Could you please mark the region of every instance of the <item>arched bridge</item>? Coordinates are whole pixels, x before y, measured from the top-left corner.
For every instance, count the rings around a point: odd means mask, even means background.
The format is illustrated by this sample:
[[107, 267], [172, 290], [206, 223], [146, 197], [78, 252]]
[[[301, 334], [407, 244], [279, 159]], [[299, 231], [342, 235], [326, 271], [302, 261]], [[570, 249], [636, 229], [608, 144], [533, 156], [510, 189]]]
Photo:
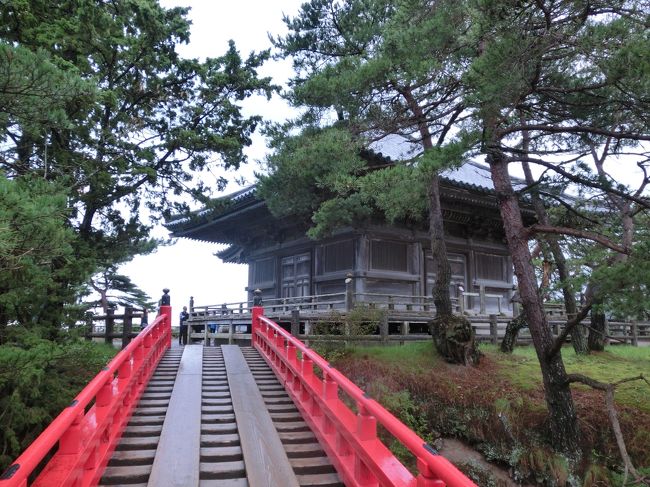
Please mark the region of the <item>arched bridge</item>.
[[[465, 487], [475, 485], [424, 441], [316, 353], [265, 316], [261, 307], [252, 308], [252, 347], [190, 345], [172, 348], [171, 308], [163, 305], [157, 318], [119, 353], [77, 396], [28, 449], [0, 476], [0, 487], [41, 487], [110, 485], [175, 487], [212, 486], [236, 487], [351, 486]], [[381, 440], [390, 434], [412, 453], [414, 461], [410, 468], [401, 463]]]

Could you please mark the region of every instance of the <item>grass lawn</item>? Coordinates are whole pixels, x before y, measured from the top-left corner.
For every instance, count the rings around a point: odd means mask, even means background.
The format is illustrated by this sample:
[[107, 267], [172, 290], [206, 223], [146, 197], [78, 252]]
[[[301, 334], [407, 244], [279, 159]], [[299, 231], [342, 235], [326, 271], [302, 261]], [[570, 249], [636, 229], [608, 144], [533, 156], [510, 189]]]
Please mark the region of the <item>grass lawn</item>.
[[[650, 347], [635, 347], [624, 345], [609, 346], [604, 352], [592, 353], [587, 356], [580, 356], [575, 354], [572, 347], [568, 346], [563, 347], [562, 352], [563, 359], [568, 373], [580, 373], [602, 382], [611, 383], [627, 378], [635, 377], [641, 374], [650, 380]], [[501, 365], [500, 373], [514, 385], [524, 390], [538, 389], [541, 385], [541, 376], [539, 364], [533, 347], [516, 347], [512, 355], [504, 354], [499, 351], [497, 346], [489, 345], [482, 345], [481, 349], [487, 356]], [[615, 396], [617, 403], [633, 407], [650, 412], [650, 385], [641, 380], [622, 384], [617, 387]], [[589, 387], [575, 383], [572, 387], [579, 390], [589, 390]]]
[[[587, 356], [577, 356], [570, 346], [565, 346], [562, 351], [563, 360], [569, 373], [580, 373], [602, 382], [614, 382], [642, 374], [650, 380], [650, 347], [634, 347], [625, 345], [608, 346], [605, 352], [592, 353]], [[504, 354], [499, 351], [498, 346], [487, 344], [481, 344], [481, 350], [489, 361], [494, 363], [500, 379], [505, 379], [515, 387], [523, 391], [538, 390], [542, 383], [539, 363], [533, 346], [516, 347], [513, 354]], [[425, 372], [445, 364], [434, 350], [431, 342], [406, 343], [401, 346], [379, 346], [353, 349], [353, 354], [360, 358], [370, 358], [391, 366]], [[616, 402], [650, 412], [650, 386], [641, 380], [619, 385], [616, 391]], [[580, 390], [589, 390], [587, 386], [575, 384], [571, 387]]]

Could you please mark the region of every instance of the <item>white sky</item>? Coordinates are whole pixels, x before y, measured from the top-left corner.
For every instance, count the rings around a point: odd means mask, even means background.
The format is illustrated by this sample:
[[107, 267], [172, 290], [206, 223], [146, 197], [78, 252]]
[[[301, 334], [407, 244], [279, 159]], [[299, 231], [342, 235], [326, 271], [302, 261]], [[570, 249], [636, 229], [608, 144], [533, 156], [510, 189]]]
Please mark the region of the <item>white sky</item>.
[[[174, 325], [182, 306], [189, 303], [190, 296], [194, 296], [196, 305], [205, 305], [246, 300], [247, 265], [225, 264], [213, 254], [225, 246], [179, 239], [173, 245], [161, 247], [154, 254], [136, 257], [133, 261], [123, 266], [121, 271], [127, 275], [154, 300], [158, 300], [164, 287], [169, 287], [174, 314]], [[244, 58], [252, 51], [258, 51], [271, 47], [268, 38], [268, 33], [276, 35], [286, 31], [282, 21], [283, 13], [292, 16], [297, 12], [304, 0], [242, 0], [234, 1], [212, 0], [161, 0], [162, 7], [191, 6], [189, 17], [192, 23], [190, 44], [179, 46], [179, 52], [186, 57], [214, 57], [222, 55], [226, 51], [228, 40], [232, 38]], [[259, 113], [266, 119], [281, 121], [290, 117], [290, 109], [278, 96], [269, 101], [262, 97], [245, 103], [245, 114]], [[258, 167], [255, 161], [261, 160], [266, 152], [266, 146], [262, 137], [256, 135], [253, 145], [246, 150], [250, 162], [236, 173], [230, 172], [230, 179], [243, 176], [249, 183], [253, 182], [253, 172]], [[269, 61], [260, 72], [260, 76], [272, 76], [276, 84], [284, 85], [291, 73], [290, 62]], [[154, 230], [155, 236], [164, 238], [169, 235], [162, 226]], [[225, 192], [231, 192], [240, 188], [233, 182]]]

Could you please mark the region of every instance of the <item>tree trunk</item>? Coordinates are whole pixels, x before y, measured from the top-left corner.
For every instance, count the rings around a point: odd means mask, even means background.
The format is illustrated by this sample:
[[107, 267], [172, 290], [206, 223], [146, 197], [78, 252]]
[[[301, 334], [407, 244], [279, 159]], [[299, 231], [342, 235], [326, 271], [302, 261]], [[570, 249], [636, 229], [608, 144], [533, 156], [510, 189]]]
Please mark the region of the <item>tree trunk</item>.
[[527, 327], [527, 324], [524, 313], [520, 313], [519, 315], [508, 322], [506, 327], [505, 334], [500, 347], [501, 352], [506, 353], [512, 353], [517, 341], [518, 334], [521, 329]]
[[[429, 233], [431, 244], [432, 257], [436, 271], [436, 278], [432, 294], [436, 310], [436, 318], [429, 326], [438, 352], [449, 362], [466, 364], [477, 363], [481, 356], [474, 338], [474, 331], [467, 319], [458, 319], [453, 314], [450, 295], [451, 268], [448, 261], [440, 197], [439, 177], [437, 173], [433, 173], [430, 177], [428, 190], [429, 208]], [[425, 151], [433, 149], [433, 142], [426, 115], [415, 99], [409, 87], [404, 87], [399, 90], [412, 112], [418, 124], [418, 130], [422, 138], [423, 147]]]
[[[569, 283], [569, 274], [567, 268], [566, 260], [558, 241], [554, 238], [549, 238], [548, 242], [555, 261], [561, 283], [566, 313], [571, 318], [577, 315], [578, 310], [574, 294]], [[587, 342], [583, 325], [577, 324], [571, 332], [571, 342], [576, 354], [585, 355], [589, 353]]]
[[433, 291], [433, 297], [436, 308], [436, 313], [438, 317], [444, 317], [451, 316], [453, 311], [452, 308], [450, 294], [451, 270], [447, 254], [446, 243], [444, 240], [444, 228], [442, 211], [440, 201], [440, 197], [439, 178], [438, 174], [433, 174], [429, 186], [429, 231], [433, 261], [436, 269], [436, 278]]
[[517, 197], [512, 187], [507, 165], [502, 153], [494, 149], [487, 157], [490, 167], [508, 245], [512, 258], [520, 295], [535, 349], [540, 364], [549, 416], [549, 431], [554, 444], [565, 453], [575, 456], [578, 451], [579, 439], [578, 423], [565, 368], [560, 353], [549, 356], [549, 352], [553, 347], [554, 340], [544, 313], [523, 223]]
[[607, 322], [606, 315], [602, 312], [597, 312], [592, 309], [591, 316], [591, 328], [588, 335], [588, 346], [590, 351], [604, 351], [606, 342], [607, 328]]
[[429, 325], [436, 348], [441, 355], [450, 363], [466, 365], [473, 365], [478, 364], [480, 357], [480, 352], [475, 341], [475, 334], [470, 322], [464, 315], [453, 315], [437, 316]]
[[[562, 288], [565, 310], [568, 316], [573, 318], [577, 313], [577, 307], [575, 297], [569, 283], [569, 273], [567, 268], [566, 261], [557, 237], [552, 235], [548, 235], [543, 239], [547, 242], [557, 269]], [[571, 342], [575, 352], [582, 355], [588, 354], [589, 351], [584, 331], [582, 325], [577, 324], [571, 332]], [[531, 196], [536, 215], [540, 223], [544, 225], [550, 225], [550, 220], [545, 207], [537, 191], [533, 189], [531, 192]], [[521, 164], [525, 174], [527, 184], [532, 186], [535, 182], [529, 164], [525, 162]], [[527, 152], [527, 131], [524, 135], [524, 148]]]
[[439, 178], [438, 174], [432, 174], [429, 186], [429, 231], [431, 242], [432, 255], [436, 271], [436, 278], [434, 288], [432, 293], [436, 310], [436, 317], [430, 324], [430, 328], [437, 351], [449, 362], [466, 365], [476, 365], [480, 359], [480, 354], [475, 338], [475, 334], [470, 322], [464, 317], [454, 316], [450, 296], [451, 269], [449, 263], [444, 235], [443, 217], [440, 203], [439, 184]]

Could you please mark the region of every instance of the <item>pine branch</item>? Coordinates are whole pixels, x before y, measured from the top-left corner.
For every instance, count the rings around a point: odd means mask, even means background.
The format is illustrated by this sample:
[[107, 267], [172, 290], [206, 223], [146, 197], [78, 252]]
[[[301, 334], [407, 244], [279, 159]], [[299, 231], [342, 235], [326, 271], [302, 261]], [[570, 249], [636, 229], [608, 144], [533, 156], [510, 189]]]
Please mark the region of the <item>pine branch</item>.
[[628, 255], [631, 253], [631, 249], [622, 246], [615, 243], [602, 235], [582, 230], [566, 227], [559, 227], [547, 225], [535, 224], [525, 229], [526, 235], [529, 239], [533, 235], [541, 233], [545, 233], [571, 236], [594, 241], [618, 253]]

